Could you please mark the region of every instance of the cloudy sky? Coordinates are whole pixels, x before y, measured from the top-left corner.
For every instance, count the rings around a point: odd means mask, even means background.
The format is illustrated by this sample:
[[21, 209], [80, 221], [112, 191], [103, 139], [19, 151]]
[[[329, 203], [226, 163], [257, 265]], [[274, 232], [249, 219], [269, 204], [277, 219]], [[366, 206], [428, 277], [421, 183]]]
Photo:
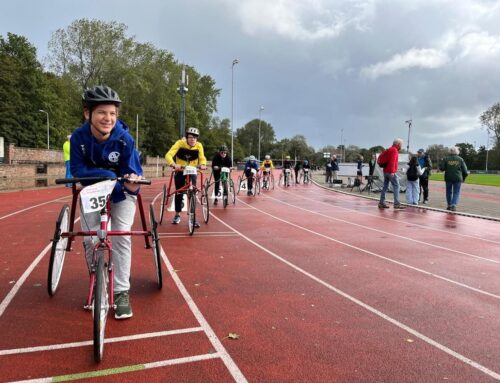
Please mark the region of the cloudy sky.
[[[94, 18], [127, 24], [129, 35], [142, 42], [152, 42], [156, 47], [171, 51], [179, 61], [194, 66], [199, 72], [212, 76], [222, 92], [218, 102], [218, 115], [222, 118], [231, 118], [231, 79], [234, 72], [234, 117], [236, 129], [259, 115], [259, 108], [263, 106], [262, 119], [272, 124], [279, 139], [300, 134], [305, 135], [309, 144], [318, 150], [325, 145], [353, 144], [363, 147], [390, 145], [396, 136], [408, 140], [408, 126], [404, 121], [412, 119], [410, 151], [433, 144], [449, 146], [459, 142], [468, 142], [477, 146], [486, 144], [487, 134], [480, 126], [479, 115], [500, 99], [500, 2], [492, 0], [167, 0], [84, 0], [0, 0], [0, 35], [10, 32], [25, 36], [37, 47], [40, 60], [47, 54], [47, 44], [53, 32], [80, 18]], [[241, 62], [232, 69], [232, 62], [236, 57]]]

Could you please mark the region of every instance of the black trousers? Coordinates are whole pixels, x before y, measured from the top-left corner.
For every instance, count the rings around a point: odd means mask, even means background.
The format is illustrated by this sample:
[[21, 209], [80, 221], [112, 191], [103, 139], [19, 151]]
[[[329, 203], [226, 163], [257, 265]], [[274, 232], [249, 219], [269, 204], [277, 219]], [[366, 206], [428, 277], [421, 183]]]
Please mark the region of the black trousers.
[[424, 201], [428, 200], [429, 194], [429, 189], [428, 187], [429, 181], [428, 177], [421, 177], [423, 176], [419, 177], [420, 183], [420, 187], [423, 191], [423, 199]]
[[[182, 188], [186, 183], [186, 177], [183, 173], [182, 171], [178, 171], [175, 175], [174, 179], [176, 190]], [[175, 193], [175, 209], [176, 213], [180, 213], [182, 210], [182, 206], [183, 196], [186, 192]], [[191, 179], [191, 184], [196, 185], [197, 176], [192, 174]]]

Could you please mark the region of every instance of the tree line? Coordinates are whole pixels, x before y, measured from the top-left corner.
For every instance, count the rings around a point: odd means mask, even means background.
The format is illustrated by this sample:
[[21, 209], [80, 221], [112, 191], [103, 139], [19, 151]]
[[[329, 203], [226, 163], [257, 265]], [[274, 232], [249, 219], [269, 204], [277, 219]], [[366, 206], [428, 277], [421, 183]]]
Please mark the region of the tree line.
[[[119, 117], [129, 125], [133, 137], [138, 129], [139, 149], [143, 154], [162, 157], [179, 136], [180, 98], [178, 91], [179, 81], [183, 68], [189, 76], [189, 90], [185, 98], [185, 127], [193, 126], [200, 129], [206, 153], [211, 156], [221, 144], [231, 145], [231, 120], [217, 117], [217, 100], [221, 91], [211, 76], [200, 74], [195, 67], [180, 63], [172, 52], [157, 48], [149, 43], [142, 43], [127, 35], [127, 26], [123, 23], [84, 19], [73, 21], [68, 27], [54, 31], [48, 45], [48, 53], [43, 65], [38, 61], [36, 48], [24, 37], [11, 33], [0, 37], [0, 134], [7, 142], [26, 147], [46, 148], [47, 142], [46, 117], [50, 118], [50, 148], [60, 148], [68, 135], [83, 122], [81, 95], [86, 88], [101, 84], [107, 85], [118, 91], [123, 103]], [[375, 153], [383, 149], [380, 145], [367, 149], [352, 145], [348, 147], [327, 145], [318, 152], [308, 144], [303, 134], [277, 141], [273, 125], [263, 120], [253, 119], [234, 131], [234, 158], [241, 161], [250, 154], [257, 155], [260, 147], [261, 159], [266, 153], [278, 160], [289, 154], [292, 159], [307, 159], [319, 165], [324, 162], [323, 153], [340, 153], [344, 161], [354, 162], [360, 154], [367, 160]], [[488, 152], [484, 146], [477, 150], [468, 143], [458, 144], [462, 155], [470, 167], [480, 169], [489, 154], [489, 169], [500, 169], [500, 104], [496, 104], [480, 115], [481, 124], [491, 133], [492, 147]], [[436, 161], [447, 148], [432, 144], [427, 150]]]

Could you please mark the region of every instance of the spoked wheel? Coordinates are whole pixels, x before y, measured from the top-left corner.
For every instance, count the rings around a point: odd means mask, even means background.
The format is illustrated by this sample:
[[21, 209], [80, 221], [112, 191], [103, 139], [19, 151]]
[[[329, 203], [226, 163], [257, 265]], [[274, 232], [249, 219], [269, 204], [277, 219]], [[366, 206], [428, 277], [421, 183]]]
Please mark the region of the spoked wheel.
[[223, 207], [226, 208], [228, 204], [228, 198], [229, 200], [228, 193], [228, 181], [224, 181], [222, 186], [223, 194], [223, 198], [222, 196], [223, 202]]
[[274, 176], [271, 173], [270, 180], [270, 185], [267, 185], [271, 187], [270, 188], [274, 190], [275, 186]]
[[238, 176], [237, 182], [238, 184], [236, 194], [238, 194], [239, 195], [241, 188], [242, 179], [241, 176]]
[[229, 181], [229, 190], [230, 196], [229, 196], [231, 199], [233, 204], [235, 204], [236, 199], [236, 195], [234, 182], [231, 178]]
[[167, 202], [167, 194], [166, 185], [164, 184], [163, 186], [161, 203], [160, 208], [160, 217], [159, 223], [162, 224], [165, 208], [165, 206]]
[[254, 191], [253, 195], [254, 197], [259, 194], [260, 194], [260, 180], [257, 176], [254, 181]]
[[57, 289], [60, 279], [64, 263], [66, 249], [68, 241], [68, 238], [62, 238], [61, 234], [65, 232], [67, 233], [69, 229], [69, 207], [66, 203], [61, 210], [58, 218], [56, 222], [56, 226], [54, 236], [52, 243], [48, 274], [48, 295], [53, 296]]
[[95, 362], [99, 362], [103, 359], [104, 345], [104, 341], [106, 322], [109, 309], [109, 300], [107, 278], [108, 280], [107, 269], [104, 262], [104, 254], [100, 253], [96, 270], [96, 275], [94, 291], [93, 320], [93, 336], [94, 356]]
[[208, 191], [208, 187], [204, 188], [203, 187], [201, 198], [202, 211], [205, 223], [208, 223], [210, 217], [209, 210], [209, 204]]
[[150, 203], [150, 221], [152, 241], [153, 255], [157, 279], [158, 289], [162, 289], [162, 280], [161, 259], [161, 255], [159, 242], [159, 238], [157, 228], [158, 224], [155, 218], [154, 213], [153, 205]]
[[191, 192], [193, 191], [189, 191], [187, 195], [188, 195], [188, 227], [189, 233], [191, 236], [194, 232], [195, 227], [196, 211], [196, 200], [195, 195]]

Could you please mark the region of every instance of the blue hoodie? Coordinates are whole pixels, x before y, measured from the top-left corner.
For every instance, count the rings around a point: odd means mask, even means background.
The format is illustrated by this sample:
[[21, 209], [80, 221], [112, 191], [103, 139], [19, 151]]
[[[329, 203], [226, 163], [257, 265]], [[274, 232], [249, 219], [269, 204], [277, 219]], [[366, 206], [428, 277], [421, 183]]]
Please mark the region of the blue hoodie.
[[[139, 155], [135, 147], [134, 140], [128, 132], [128, 128], [124, 122], [118, 119], [109, 137], [105, 142], [100, 142], [92, 135], [90, 125], [88, 121], [72, 133], [70, 141], [71, 147], [71, 155], [70, 162], [71, 172], [74, 177], [86, 177], [105, 176], [114, 177], [132, 173], [139, 175], [143, 175], [143, 171], [140, 164]], [[112, 201], [116, 203], [125, 199], [123, 182], [117, 182], [111, 196]], [[136, 194], [139, 192], [133, 193], [126, 191], [130, 194]], [[81, 183], [87, 185], [91, 183]]]

